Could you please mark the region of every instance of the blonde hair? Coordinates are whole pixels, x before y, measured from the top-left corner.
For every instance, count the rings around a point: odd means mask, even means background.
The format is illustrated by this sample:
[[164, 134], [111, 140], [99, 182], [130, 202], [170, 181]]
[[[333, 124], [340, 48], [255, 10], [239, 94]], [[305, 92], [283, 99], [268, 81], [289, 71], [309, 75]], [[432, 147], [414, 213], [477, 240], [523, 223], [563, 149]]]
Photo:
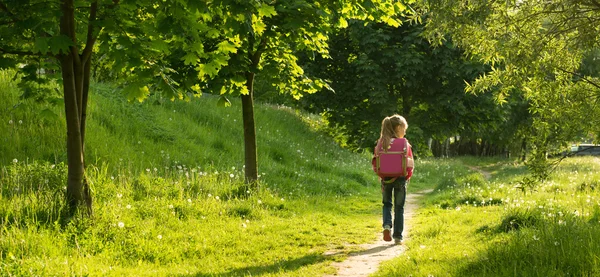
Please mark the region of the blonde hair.
[[401, 126], [405, 130], [409, 127], [405, 118], [397, 114], [390, 116], [383, 119], [379, 141], [381, 145], [383, 150], [385, 151], [389, 148], [392, 138], [396, 138], [400, 135], [396, 133], [396, 131], [398, 126]]

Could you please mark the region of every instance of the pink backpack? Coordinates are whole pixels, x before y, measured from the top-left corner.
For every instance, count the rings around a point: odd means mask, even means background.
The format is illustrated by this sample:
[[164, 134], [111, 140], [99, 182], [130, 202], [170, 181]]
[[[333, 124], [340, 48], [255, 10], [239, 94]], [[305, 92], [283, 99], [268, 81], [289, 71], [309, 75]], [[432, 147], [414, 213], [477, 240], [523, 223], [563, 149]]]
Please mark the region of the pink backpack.
[[406, 177], [408, 173], [407, 168], [414, 167], [414, 162], [411, 157], [408, 156], [410, 146], [408, 142], [405, 138], [397, 138], [392, 141], [388, 150], [384, 151], [378, 143], [379, 151], [375, 151], [379, 154], [373, 157], [372, 162], [373, 169], [379, 177]]

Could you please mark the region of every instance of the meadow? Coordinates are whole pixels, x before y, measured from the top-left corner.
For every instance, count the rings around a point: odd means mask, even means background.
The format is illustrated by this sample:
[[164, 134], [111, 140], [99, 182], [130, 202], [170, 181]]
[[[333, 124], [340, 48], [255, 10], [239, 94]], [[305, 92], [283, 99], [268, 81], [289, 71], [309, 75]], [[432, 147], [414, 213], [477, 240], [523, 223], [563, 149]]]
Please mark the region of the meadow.
[[[260, 178], [258, 189], [248, 189], [243, 181], [243, 144], [240, 103], [234, 99], [230, 108], [217, 107], [218, 98], [210, 95], [173, 102], [154, 94], [145, 103], [128, 103], [116, 87], [109, 84], [94, 84], [92, 88], [86, 143], [87, 178], [93, 189], [94, 217], [78, 217], [68, 221], [61, 220], [66, 180], [64, 119], [61, 105], [20, 99], [12, 74], [0, 73], [0, 131], [0, 276], [318, 276], [335, 273], [331, 263], [359, 250], [358, 245], [380, 239], [380, 191], [377, 179], [370, 169], [370, 153], [351, 153], [329, 136], [331, 132], [318, 117], [282, 106], [257, 103], [256, 114]], [[598, 191], [600, 166], [599, 158], [583, 157], [563, 161], [547, 182], [525, 191], [518, 188], [519, 181], [527, 174], [524, 165], [513, 160], [465, 158], [451, 159], [418, 159], [408, 192], [435, 189], [421, 202], [404, 255], [383, 264], [376, 276], [594, 276], [600, 274], [600, 196]], [[473, 166], [490, 173], [492, 178], [487, 179]], [[340, 255], [324, 255], [334, 249]]]

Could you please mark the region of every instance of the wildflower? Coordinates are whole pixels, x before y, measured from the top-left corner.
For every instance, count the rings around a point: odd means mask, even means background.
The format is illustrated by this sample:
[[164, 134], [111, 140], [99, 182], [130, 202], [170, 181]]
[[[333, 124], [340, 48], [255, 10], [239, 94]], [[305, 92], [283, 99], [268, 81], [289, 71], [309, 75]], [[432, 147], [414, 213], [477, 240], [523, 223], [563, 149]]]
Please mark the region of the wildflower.
[[282, 201], [284, 201], [284, 198], [279, 199]]
[[232, 172], [229, 176], [231, 177], [229, 178], [233, 178], [234, 176], [234, 174]]
[[157, 237], [157, 239], [161, 240], [162, 239], [162, 235], [159, 234]]
[[13, 123], [13, 121], [11, 120], [9, 120], [9, 125], [12, 125]]
[[208, 196], [209, 198], [212, 197], [212, 194], [209, 193]]
[[187, 200], [190, 204], [192, 201], [192, 200], [188, 198]]
[[118, 226], [119, 228], [123, 228], [125, 226], [123, 222], [118, 222]]
[[131, 205], [128, 204], [126, 207], [126, 209], [131, 209]]
[[148, 172], [152, 171], [148, 168], [145, 170]]
[[262, 201], [260, 199], [256, 202], [258, 202], [258, 204], [262, 204]]
[[117, 196], [117, 198], [122, 198], [122, 194], [119, 193], [115, 196]]
[[21, 120], [19, 120], [19, 124], [22, 124], [24, 122]]
[[535, 235], [533, 235], [533, 239], [536, 241], [540, 240], [538, 239], [540, 238]]
[[13, 159], [13, 163], [17, 163], [19, 161], [17, 159]]
[[171, 204], [169, 205], [168, 206], [169, 209], [173, 209], [175, 207]]
[[215, 196], [215, 199], [218, 200], [220, 199], [219, 196]]
[[244, 223], [242, 223], [242, 227], [245, 228], [247, 228], [247, 225]]
[[557, 241], [555, 241], [554, 244], [556, 246], [560, 245], [561, 244]]

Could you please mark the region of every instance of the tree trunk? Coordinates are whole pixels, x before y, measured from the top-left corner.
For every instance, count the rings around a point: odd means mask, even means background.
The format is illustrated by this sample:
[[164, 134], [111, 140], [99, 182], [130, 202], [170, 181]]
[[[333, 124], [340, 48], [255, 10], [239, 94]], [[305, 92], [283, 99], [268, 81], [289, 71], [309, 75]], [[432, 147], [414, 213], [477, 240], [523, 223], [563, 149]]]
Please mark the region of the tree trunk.
[[[84, 102], [83, 98], [84, 92], [84, 84], [87, 79], [87, 85], [89, 89], [89, 70], [85, 71], [83, 67], [87, 62], [81, 59], [78, 53], [77, 47], [72, 45], [67, 53], [61, 53], [58, 58], [60, 62], [63, 82], [63, 86], [67, 132], [67, 152], [68, 172], [66, 198], [67, 204], [67, 213], [69, 217], [75, 214], [79, 206], [86, 205], [88, 214], [91, 215], [92, 211], [90, 190], [85, 181], [84, 174], [85, 169], [84, 160], [84, 148], [83, 137], [85, 126], [83, 116], [82, 118], [83, 111], [87, 105], [87, 94]], [[73, 0], [66, 0], [61, 2], [61, 8], [62, 14], [60, 22], [60, 34], [71, 38], [76, 45], [74, 5]]]
[[245, 157], [245, 179], [246, 183], [254, 183], [258, 178], [258, 169], [256, 135], [253, 100], [253, 91], [254, 73], [248, 72], [246, 75], [246, 84], [248, 91], [248, 95], [241, 95], [242, 105], [244, 137]]

